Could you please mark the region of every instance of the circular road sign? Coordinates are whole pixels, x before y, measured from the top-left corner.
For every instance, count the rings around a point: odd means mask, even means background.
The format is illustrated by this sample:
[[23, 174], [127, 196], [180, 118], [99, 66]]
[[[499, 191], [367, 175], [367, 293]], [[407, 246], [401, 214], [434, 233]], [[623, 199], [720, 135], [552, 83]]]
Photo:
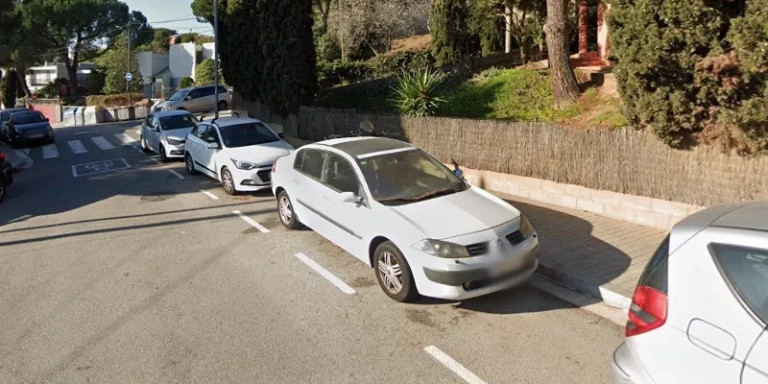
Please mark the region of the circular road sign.
[[125, 78], [125, 80], [129, 82], [132, 81], [133, 77], [131, 73], [126, 73]]

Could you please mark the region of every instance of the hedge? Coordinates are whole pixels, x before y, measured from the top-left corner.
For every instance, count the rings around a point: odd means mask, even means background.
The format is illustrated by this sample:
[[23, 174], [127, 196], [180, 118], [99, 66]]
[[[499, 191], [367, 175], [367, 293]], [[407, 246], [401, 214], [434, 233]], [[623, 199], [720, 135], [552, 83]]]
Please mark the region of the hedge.
[[[102, 95], [91, 95], [86, 97], [86, 106], [99, 106], [110, 107], [129, 106], [129, 94], [125, 93], [120, 94]], [[130, 93], [131, 104], [134, 104], [144, 99], [144, 95], [140, 93]]]

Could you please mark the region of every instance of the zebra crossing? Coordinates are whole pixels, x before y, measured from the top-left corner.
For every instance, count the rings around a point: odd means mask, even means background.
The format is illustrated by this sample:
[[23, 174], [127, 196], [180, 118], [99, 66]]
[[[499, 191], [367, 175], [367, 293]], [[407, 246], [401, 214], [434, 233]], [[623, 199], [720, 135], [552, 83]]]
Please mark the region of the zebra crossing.
[[[56, 159], [64, 155], [81, 156], [88, 153], [109, 151], [122, 147], [129, 146], [135, 149], [140, 150], [139, 142], [130, 135], [124, 132], [111, 135], [99, 136], [95, 136], [87, 138], [64, 140], [38, 147], [19, 149], [30, 156], [39, 158], [42, 151], [42, 160], [51, 160]], [[133, 132], [137, 137], [139, 133]]]

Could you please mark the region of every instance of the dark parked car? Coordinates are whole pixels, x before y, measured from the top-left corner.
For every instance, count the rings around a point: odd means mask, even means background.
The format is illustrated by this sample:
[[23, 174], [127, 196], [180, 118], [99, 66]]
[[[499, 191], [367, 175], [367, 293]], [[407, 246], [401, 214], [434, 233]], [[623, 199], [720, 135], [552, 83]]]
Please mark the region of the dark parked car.
[[40, 142], [45, 142], [50, 143], [54, 142], [54, 134], [48, 118], [38, 111], [25, 111], [13, 113], [10, 118], [4, 129], [5, 135], [9, 144], [13, 146], [17, 146], [23, 143]]
[[6, 140], [5, 139], [4, 135], [5, 131], [5, 126], [13, 113], [28, 111], [26, 108], [11, 108], [5, 109], [0, 111], [0, 139]]
[[0, 152], [0, 202], [2, 202], [7, 192], [8, 186], [13, 183], [13, 171], [12, 166], [10, 162], [4, 153]]

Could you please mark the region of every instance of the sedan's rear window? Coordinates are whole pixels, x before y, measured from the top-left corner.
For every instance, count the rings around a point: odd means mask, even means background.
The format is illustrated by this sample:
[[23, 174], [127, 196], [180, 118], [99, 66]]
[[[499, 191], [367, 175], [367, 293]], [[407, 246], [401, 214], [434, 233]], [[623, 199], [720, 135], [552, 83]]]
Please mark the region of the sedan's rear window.
[[710, 248], [717, 264], [732, 288], [735, 292], [757, 316], [761, 318], [764, 322], [768, 323], [768, 250], [750, 248], [731, 245], [717, 244], [711, 244]]

